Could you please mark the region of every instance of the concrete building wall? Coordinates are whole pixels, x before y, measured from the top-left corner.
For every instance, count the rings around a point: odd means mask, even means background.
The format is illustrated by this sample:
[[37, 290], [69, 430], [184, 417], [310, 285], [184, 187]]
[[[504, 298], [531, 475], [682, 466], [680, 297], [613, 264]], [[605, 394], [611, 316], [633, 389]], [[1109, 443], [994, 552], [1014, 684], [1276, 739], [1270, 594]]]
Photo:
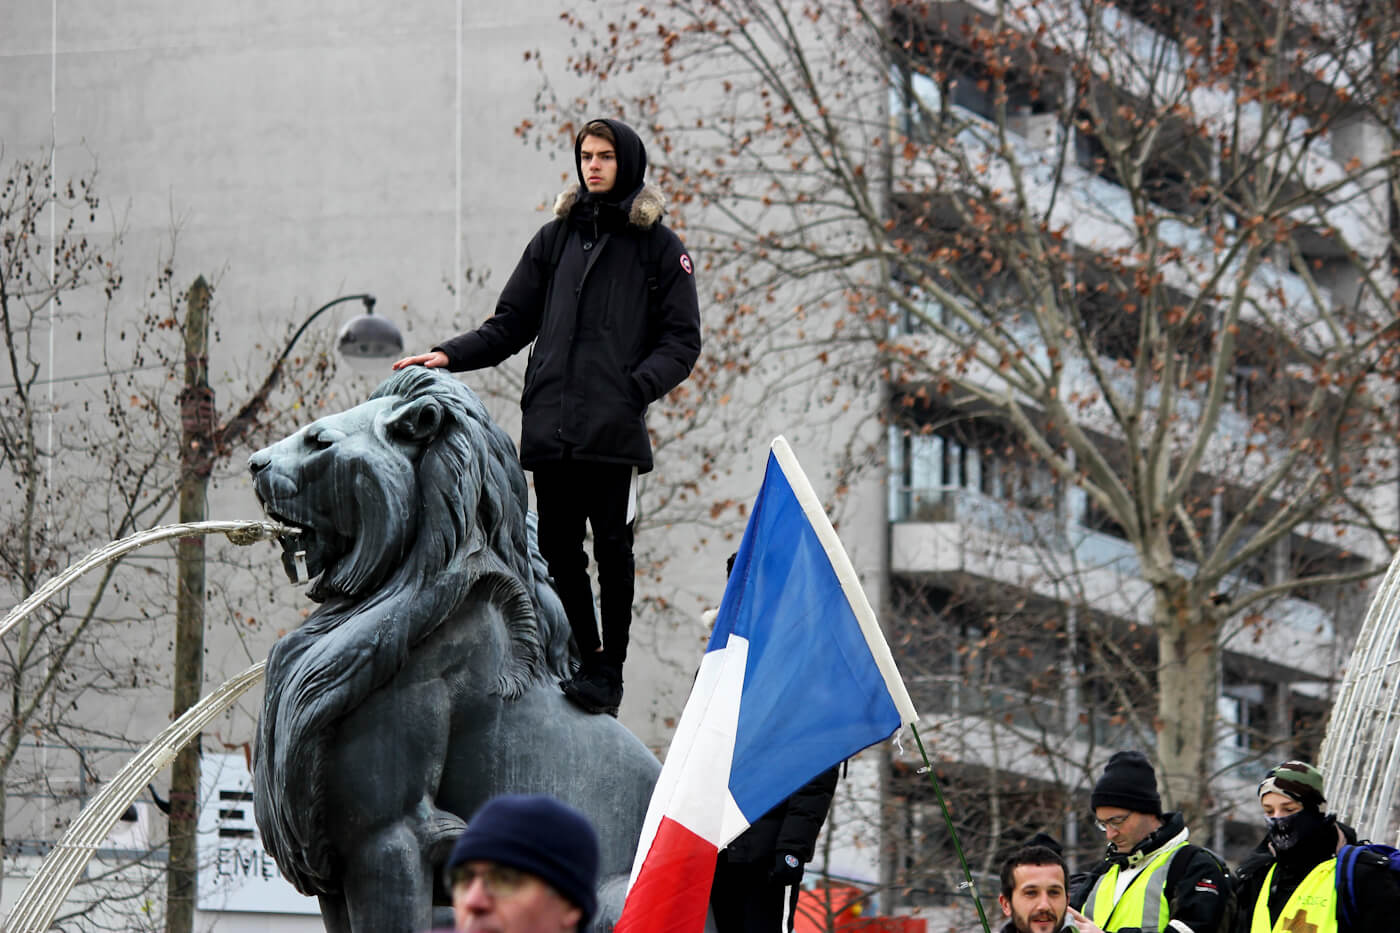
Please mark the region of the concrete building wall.
[[[122, 237], [117, 253], [126, 281], [112, 310], [132, 317], [173, 250], [176, 289], [203, 275], [215, 284], [211, 378], [223, 416], [245, 397], [295, 327], [320, 305], [342, 295], [365, 291], [378, 295], [377, 311], [402, 328], [409, 350], [421, 349], [488, 316], [495, 295], [565, 179], [572, 179], [571, 154], [528, 146], [514, 131], [533, 111], [543, 69], [567, 96], [588, 99], [590, 88], [570, 85], [563, 62], [569, 50], [561, 3], [408, 2], [389, 5], [298, 0], [193, 6], [169, 0], [140, 0], [117, 8], [92, 2], [22, 4], [6, 10], [0, 37], [0, 158], [52, 161], [59, 181], [95, 171], [102, 204], [96, 223], [104, 236]], [[212, 544], [206, 690], [264, 656], [279, 632], [295, 626], [311, 603], [284, 582], [275, 553], [265, 548], [260, 571], [230, 577]], [[703, 638], [697, 611], [690, 631], [665, 630], [636, 639], [623, 718], [650, 746], [664, 748]], [[76, 402], [100, 392], [100, 381], [75, 378], [100, 370], [104, 308], [76, 298], [63, 304], [53, 322], [53, 351], [40, 365], [57, 384], [56, 431], [101, 431], [102, 422]], [[141, 744], [167, 723], [170, 694], [159, 687], [138, 689], [89, 713], [113, 734]], [[241, 454], [214, 478], [210, 518], [257, 517]], [[251, 743], [260, 694], [254, 692], [207, 734], [206, 749]], [[299, 347], [326, 347], [341, 323], [361, 310], [348, 302], [322, 317]], [[689, 588], [694, 600], [717, 602], [724, 575], [722, 554]], [[167, 633], [147, 634], [143, 658], [168, 680]], [[513, 435], [519, 413], [507, 378], [501, 393], [487, 404]], [[377, 381], [342, 370], [337, 398], [352, 405]], [[202, 927], [274, 929], [260, 918], [202, 917]], [[26, 866], [7, 859], [3, 917], [23, 880]], [[61, 826], [66, 809], [56, 803], [35, 820]], [[96, 765], [97, 778], [109, 777], [121, 758], [116, 753]], [[173, 603], [154, 609], [158, 627], [173, 624]], [[466, 269], [487, 284], [463, 288]], [[256, 626], [242, 625], [240, 615], [258, 615]], [[651, 670], [661, 652], [669, 663]]]

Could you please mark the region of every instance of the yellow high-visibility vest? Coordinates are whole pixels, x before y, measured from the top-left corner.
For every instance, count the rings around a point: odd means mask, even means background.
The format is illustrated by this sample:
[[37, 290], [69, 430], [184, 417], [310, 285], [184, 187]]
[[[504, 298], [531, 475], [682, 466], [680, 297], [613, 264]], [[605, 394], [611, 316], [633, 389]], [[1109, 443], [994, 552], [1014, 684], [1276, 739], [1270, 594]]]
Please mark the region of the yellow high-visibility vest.
[[1264, 880], [1254, 906], [1250, 929], [1251, 933], [1282, 933], [1293, 930], [1308, 930], [1312, 933], [1337, 933], [1335, 876], [1336, 858], [1332, 857], [1314, 867], [1289, 897], [1276, 923], [1270, 925], [1268, 903], [1270, 887], [1276, 864], [1271, 866]]
[[1114, 900], [1119, 870], [1116, 864], [1097, 879], [1086, 900], [1084, 913], [1106, 933], [1114, 933], [1123, 928], [1139, 928], [1145, 933], [1164, 933], [1170, 918], [1166, 890], [1166, 880], [1172, 855], [1188, 843], [1184, 841], [1157, 854], [1132, 880], [1120, 898]]

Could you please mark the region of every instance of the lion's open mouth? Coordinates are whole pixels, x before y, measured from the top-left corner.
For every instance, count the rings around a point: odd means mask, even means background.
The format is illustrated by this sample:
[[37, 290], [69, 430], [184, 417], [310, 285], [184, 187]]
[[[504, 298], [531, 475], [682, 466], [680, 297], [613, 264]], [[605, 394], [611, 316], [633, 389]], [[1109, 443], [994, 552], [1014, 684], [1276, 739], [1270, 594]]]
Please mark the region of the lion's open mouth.
[[264, 513], [271, 520], [296, 530], [295, 534], [281, 535], [278, 539], [282, 549], [282, 563], [289, 580], [295, 585], [304, 585], [310, 582], [312, 577], [306, 556], [314, 552], [319, 541], [315, 529], [308, 525], [279, 512], [262, 502]]

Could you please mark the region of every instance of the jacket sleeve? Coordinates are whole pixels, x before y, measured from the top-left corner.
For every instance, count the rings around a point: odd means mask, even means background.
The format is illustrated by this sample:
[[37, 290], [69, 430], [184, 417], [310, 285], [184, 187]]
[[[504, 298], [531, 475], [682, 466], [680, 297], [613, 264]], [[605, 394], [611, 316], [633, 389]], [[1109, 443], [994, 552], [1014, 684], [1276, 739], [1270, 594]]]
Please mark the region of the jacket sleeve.
[[1175, 879], [1168, 896], [1170, 915], [1168, 929], [1180, 933], [1229, 933], [1226, 925], [1232, 921], [1234, 898], [1233, 888], [1225, 870], [1210, 853], [1196, 846], [1190, 846], [1191, 852], [1179, 879]]
[[665, 241], [658, 267], [658, 286], [653, 319], [649, 328], [648, 353], [633, 370], [632, 377], [639, 399], [645, 405], [652, 403], [680, 384], [689, 374], [700, 352], [701, 336], [697, 291], [694, 279], [692, 261], [678, 238], [669, 229], [662, 227], [655, 235], [663, 236]]
[[1238, 867], [1233, 879], [1233, 893], [1236, 905], [1235, 914], [1231, 929], [1236, 933], [1250, 933], [1253, 914], [1263, 881], [1274, 861], [1272, 854], [1262, 844]]
[[1099, 876], [1108, 870], [1107, 861], [1101, 860], [1086, 871], [1073, 873], [1068, 880], [1068, 902], [1070, 906], [1082, 912], [1087, 901], [1089, 893]]
[[796, 791], [788, 798], [785, 814], [777, 836], [775, 850], [779, 852], [793, 852], [804, 862], [810, 862], [814, 854], [816, 842], [828, 813], [838, 778], [839, 764], [815, 777]]
[[447, 354], [449, 371], [456, 372], [487, 368], [497, 365], [529, 344], [538, 334], [553, 270], [551, 266], [551, 249], [554, 237], [568, 235], [560, 220], [555, 220], [538, 231], [527, 246], [500, 295], [493, 315], [476, 329], [452, 338], [433, 348]]

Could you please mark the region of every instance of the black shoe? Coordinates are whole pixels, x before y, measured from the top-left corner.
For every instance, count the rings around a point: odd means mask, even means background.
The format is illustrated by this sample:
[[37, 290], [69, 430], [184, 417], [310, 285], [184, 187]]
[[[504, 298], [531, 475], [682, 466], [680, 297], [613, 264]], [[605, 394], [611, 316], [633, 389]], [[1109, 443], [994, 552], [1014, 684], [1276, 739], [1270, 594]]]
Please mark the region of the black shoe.
[[586, 712], [593, 714], [605, 714], [617, 717], [622, 697], [622, 688], [620, 682], [615, 684], [594, 673], [581, 671], [573, 678], [561, 683], [561, 688], [566, 697]]

